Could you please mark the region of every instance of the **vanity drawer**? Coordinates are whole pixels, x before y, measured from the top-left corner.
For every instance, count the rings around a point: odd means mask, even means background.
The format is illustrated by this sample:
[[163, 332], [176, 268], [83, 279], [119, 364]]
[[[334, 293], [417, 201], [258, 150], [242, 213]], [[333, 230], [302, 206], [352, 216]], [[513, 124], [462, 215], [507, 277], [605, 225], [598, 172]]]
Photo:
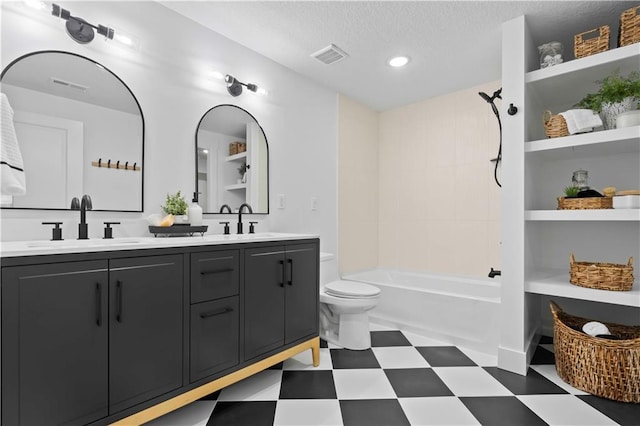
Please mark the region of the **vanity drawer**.
[[197, 253], [191, 254], [191, 303], [196, 303], [230, 296], [237, 295], [239, 291], [239, 250], [226, 250], [224, 251], [217, 251]]
[[191, 305], [190, 362], [190, 381], [193, 382], [237, 365], [239, 361], [239, 310], [238, 296]]

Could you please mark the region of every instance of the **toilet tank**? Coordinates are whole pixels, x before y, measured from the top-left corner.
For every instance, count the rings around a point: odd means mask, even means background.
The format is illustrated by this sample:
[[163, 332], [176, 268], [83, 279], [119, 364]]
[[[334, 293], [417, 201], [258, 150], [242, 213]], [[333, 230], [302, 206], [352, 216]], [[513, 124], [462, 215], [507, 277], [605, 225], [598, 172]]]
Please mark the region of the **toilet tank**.
[[333, 254], [329, 253], [321, 252], [320, 255], [320, 285], [322, 286], [330, 282], [338, 279], [339, 277], [337, 265], [337, 260]]

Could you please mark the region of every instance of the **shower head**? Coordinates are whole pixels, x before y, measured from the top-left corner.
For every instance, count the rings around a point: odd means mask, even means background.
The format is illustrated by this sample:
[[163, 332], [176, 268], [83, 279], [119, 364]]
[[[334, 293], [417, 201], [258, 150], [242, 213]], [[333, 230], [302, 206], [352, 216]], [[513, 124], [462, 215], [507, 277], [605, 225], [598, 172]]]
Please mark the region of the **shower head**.
[[487, 94], [483, 92], [479, 92], [478, 94], [487, 102], [490, 103], [492, 102], [492, 100]]
[[495, 91], [491, 97], [485, 93], [484, 92], [480, 92], [478, 93], [485, 101], [489, 103], [493, 103], [496, 98], [501, 99], [501, 94], [502, 88], [501, 88], [496, 91]]

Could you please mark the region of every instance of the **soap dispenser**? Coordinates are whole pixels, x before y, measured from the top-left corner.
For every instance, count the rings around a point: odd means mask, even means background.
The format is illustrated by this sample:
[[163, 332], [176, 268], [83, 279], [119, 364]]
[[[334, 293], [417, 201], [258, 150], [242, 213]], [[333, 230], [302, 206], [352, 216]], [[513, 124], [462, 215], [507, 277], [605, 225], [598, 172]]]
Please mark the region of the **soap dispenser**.
[[192, 226], [198, 226], [202, 225], [203, 216], [203, 212], [202, 208], [198, 204], [198, 192], [194, 192], [192, 202], [188, 209], [188, 213], [189, 221]]

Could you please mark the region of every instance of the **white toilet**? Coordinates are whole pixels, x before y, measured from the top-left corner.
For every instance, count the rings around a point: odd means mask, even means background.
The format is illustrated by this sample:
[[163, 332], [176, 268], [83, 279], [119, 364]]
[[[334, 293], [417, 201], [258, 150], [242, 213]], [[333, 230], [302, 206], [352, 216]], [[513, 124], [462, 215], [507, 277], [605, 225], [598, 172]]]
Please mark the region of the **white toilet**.
[[372, 309], [378, 304], [380, 289], [372, 285], [359, 282], [344, 280], [334, 280], [325, 284], [326, 281], [331, 279], [329, 261], [334, 257], [323, 253], [321, 257], [320, 278], [321, 282], [320, 295], [320, 337], [333, 344], [347, 349], [362, 350], [370, 348], [371, 344], [368, 315], [368, 311]]

